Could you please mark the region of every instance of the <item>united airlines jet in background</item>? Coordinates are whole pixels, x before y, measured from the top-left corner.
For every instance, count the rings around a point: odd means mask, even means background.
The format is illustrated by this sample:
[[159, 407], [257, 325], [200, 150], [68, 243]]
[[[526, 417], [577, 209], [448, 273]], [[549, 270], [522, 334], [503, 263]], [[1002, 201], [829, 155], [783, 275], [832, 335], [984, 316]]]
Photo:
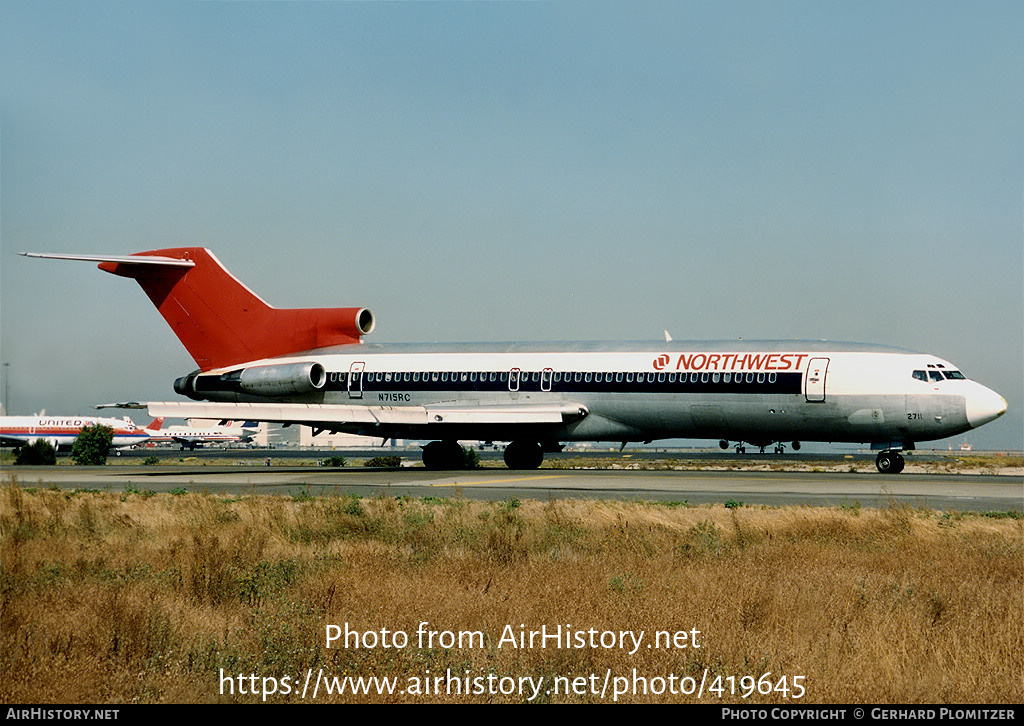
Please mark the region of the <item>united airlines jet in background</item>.
[[111, 446], [115, 448], [131, 447], [148, 441], [151, 435], [150, 431], [133, 423], [129, 418], [120, 419], [91, 417], [55, 416], [42, 414], [35, 416], [0, 416], [0, 446], [15, 447], [34, 443], [40, 440], [47, 442], [56, 450], [73, 447], [75, 441], [83, 428], [95, 425], [103, 425], [112, 429], [113, 435]]
[[648, 442], [667, 438], [705, 438], [764, 447], [773, 443], [806, 441], [867, 443], [878, 450], [877, 470], [896, 473], [904, 468], [903, 450], [913, 449], [916, 442], [951, 437], [990, 422], [1006, 412], [1007, 402], [995, 392], [965, 377], [954, 364], [931, 355], [868, 344], [794, 341], [724, 341], [624, 343], [535, 343], [428, 345], [368, 345], [361, 339], [374, 328], [374, 316], [366, 308], [274, 309], [231, 275], [208, 249], [194, 247], [157, 250], [126, 256], [33, 254], [29, 256], [97, 261], [101, 270], [137, 280], [199, 367], [176, 381], [173, 389], [194, 401], [147, 403], [151, 416], [244, 420], [309, 425], [316, 431], [344, 432], [378, 437], [433, 440], [423, 448], [423, 462], [430, 469], [458, 468], [463, 456], [457, 440], [508, 441], [504, 461], [513, 469], [537, 468], [545, 454], [574, 441]]

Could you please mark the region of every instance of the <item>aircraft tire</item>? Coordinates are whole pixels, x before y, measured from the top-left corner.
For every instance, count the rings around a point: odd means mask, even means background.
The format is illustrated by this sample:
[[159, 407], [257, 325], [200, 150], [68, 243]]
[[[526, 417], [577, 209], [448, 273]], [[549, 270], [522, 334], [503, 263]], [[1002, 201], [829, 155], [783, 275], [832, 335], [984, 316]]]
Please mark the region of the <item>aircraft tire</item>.
[[504, 454], [504, 460], [508, 468], [515, 470], [537, 469], [543, 461], [543, 451], [540, 445], [534, 442], [513, 441], [506, 448]]
[[899, 452], [893, 451], [882, 451], [876, 458], [876, 468], [880, 473], [895, 474], [902, 472], [905, 466], [905, 461], [903, 457]]
[[430, 442], [422, 448], [422, 460], [426, 469], [431, 470], [440, 470], [442, 462], [443, 455], [440, 449], [440, 442]]
[[425, 467], [430, 470], [450, 470], [461, 469], [465, 467], [465, 463], [463, 450], [456, 441], [434, 441], [423, 447], [422, 459]]

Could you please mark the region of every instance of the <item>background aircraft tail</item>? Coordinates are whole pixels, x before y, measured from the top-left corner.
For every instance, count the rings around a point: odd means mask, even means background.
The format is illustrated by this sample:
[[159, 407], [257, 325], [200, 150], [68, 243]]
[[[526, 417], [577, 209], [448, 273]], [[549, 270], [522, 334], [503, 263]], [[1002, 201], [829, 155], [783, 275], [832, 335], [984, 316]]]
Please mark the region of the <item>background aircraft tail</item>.
[[372, 311], [362, 308], [278, 309], [270, 306], [229, 273], [208, 248], [191, 247], [156, 250], [117, 258], [88, 257], [78, 259], [100, 260], [99, 269], [136, 280], [172, 329], [202, 371], [329, 346], [357, 343], [374, 328]]

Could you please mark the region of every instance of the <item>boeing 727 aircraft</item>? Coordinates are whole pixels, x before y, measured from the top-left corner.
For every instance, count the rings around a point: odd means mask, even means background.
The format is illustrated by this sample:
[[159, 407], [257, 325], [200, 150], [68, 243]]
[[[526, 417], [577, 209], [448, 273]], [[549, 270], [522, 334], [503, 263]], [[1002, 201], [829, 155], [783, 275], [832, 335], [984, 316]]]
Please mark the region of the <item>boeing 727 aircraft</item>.
[[916, 442], [951, 437], [990, 422], [1006, 412], [1007, 402], [995, 392], [965, 377], [956, 365], [931, 355], [869, 344], [793, 341], [704, 341], [698, 342], [369, 345], [361, 339], [374, 328], [374, 315], [365, 308], [275, 309], [233, 277], [207, 248], [161, 249], [127, 256], [59, 255], [34, 254], [30, 256], [97, 261], [101, 270], [137, 280], [199, 367], [175, 381], [174, 391], [195, 401], [147, 403], [151, 416], [244, 420], [309, 425], [316, 431], [344, 432], [378, 437], [433, 440], [423, 448], [423, 462], [430, 469], [457, 468], [463, 456], [457, 440], [509, 441], [504, 460], [511, 469], [538, 468], [545, 454], [573, 441], [647, 442], [669, 438], [704, 438], [764, 445], [804, 441], [869, 443], [876, 450], [878, 471], [896, 473], [904, 468], [903, 450], [913, 449]]

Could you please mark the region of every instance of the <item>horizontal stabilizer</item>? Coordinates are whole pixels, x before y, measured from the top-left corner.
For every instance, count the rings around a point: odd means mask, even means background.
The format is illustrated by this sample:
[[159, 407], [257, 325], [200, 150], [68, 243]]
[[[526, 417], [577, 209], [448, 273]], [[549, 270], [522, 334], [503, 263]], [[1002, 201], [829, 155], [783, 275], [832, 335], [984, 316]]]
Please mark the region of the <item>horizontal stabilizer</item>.
[[80, 255], [49, 253], [36, 253], [22, 252], [21, 255], [29, 257], [48, 259], [55, 259], [131, 265], [174, 267], [194, 267], [196, 263], [191, 260], [159, 256], [134, 255], [130, 256], [102, 255]]

